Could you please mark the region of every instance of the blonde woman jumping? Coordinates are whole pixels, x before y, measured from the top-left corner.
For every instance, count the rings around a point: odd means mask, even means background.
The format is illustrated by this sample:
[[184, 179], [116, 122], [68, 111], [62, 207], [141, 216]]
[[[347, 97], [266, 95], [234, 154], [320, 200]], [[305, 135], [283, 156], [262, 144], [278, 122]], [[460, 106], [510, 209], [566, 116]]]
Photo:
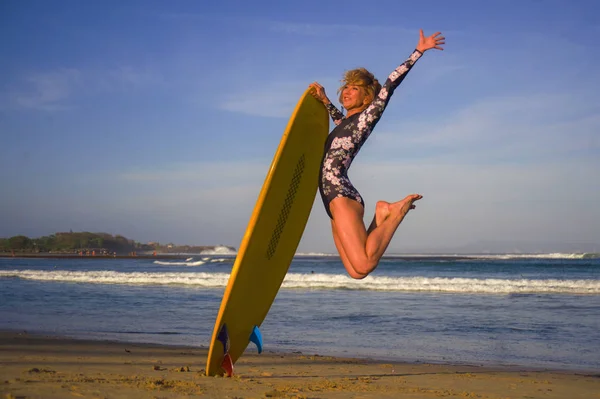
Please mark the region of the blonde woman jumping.
[[415, 50], [408, 59], [393, 71], [382, 87], [373, 74], [363, 68], [346, 71], [339, 91], [339, 100], [347, 112], [345, 116], [330, 102], [322, 86], [316, 82], [310, 84], [313, 96], [322, 102], [337, 126], [328, 136], [322, 161], [319, 180], [319, 190], [327, 213], [331, 220], [334, 241], [346, 270], [352, 278], [361, 279], [365, 277], [375, 269], [398, 227], [408, 212], [415, 207], [414, 202], [422, 198], [420, 194], [412, 194], [397, 202], [377, 201], [374, 219], [367, 230], [364, 223], [364, 202], [361, 196], [351, 183], [347, 174], [351, 163], [379, 120], [393, 93], [419, 58], [429, 49], [443, 50], [441, 45], [445, 44], [445, 39], [439, 31], [427, 38], [421, 29], [419, 40]]

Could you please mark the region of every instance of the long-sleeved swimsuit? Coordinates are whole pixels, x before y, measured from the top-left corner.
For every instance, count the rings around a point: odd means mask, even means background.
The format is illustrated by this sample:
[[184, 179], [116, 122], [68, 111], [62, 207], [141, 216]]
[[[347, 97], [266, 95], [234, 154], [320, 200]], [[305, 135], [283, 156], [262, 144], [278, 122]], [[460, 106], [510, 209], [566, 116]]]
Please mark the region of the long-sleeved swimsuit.
[[421, 51], [415, 50], [406, 61], [399, 66], [392, 72], [371, 104], [363, 111], [346, 118], [333, 104], [329, 103], [326, 107], [333, 121], [337, 125], [329, 135], [325, 145], [324, 155], [321, 164], [319, 180], [319, 189], [327, 214], [333, 219], [329, 205], [334, 198], [341, 197], [349, 198], [358, 202], [364, 207], [364, 202], [360, 194], [351, 183], [348, 177], [348, 170], [353, 160], [379, 120], [388, 103], [391, 96], [415, 63], [422, 55]]

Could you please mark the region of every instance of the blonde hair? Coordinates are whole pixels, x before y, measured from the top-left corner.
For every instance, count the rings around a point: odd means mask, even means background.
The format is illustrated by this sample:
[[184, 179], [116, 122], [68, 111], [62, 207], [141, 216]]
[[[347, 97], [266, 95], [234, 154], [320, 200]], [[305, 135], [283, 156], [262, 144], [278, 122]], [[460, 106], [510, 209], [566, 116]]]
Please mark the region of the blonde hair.
[[381, 89], [381, 85], [372, 73], [363, 67], [347, 71], [346, 71], [342, 80], [342, 84], [338, 90], [339, 100], [342, 104], [342, 93], [344, 88], [349, 85], [359, 86], [363, 88], [368, 99], [370, 97], [369, 103], [373, 101], [375, 97]]

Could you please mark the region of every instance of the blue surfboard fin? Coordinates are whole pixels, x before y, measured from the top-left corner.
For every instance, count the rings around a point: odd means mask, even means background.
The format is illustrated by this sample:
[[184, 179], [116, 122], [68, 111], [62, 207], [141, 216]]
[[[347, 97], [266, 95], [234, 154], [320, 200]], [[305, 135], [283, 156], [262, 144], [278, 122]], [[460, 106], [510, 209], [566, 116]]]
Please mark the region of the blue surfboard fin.
[[223, 345], [223, 350], [225, 355], [226, 354], [228, 353], [230, 348], [230, 341], [227, 329], [226, 324], [223, 324], [217, 338]]
[[250, 342], [253, 342], [257, 347], [259, 355], [261, 353], [262, 353], [263, 348], [263, 344], [262, 335], [258, 327], [259, 326], [254, 326], [254, 327], [250, 336]]

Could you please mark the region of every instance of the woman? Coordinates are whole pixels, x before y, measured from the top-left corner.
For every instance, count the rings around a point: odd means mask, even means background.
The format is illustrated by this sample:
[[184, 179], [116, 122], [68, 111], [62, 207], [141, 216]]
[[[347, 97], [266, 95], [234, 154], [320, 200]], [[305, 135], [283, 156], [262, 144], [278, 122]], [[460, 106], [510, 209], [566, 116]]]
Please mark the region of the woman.
[[338, 90], [340, 101], [347, 112], [346, 117], [330, 102], [322, 86], [316, 82], [311, 84], [312, 94], [325, 105], [336, 126], [327, 139], [319, 180], [319, 190], [331, 222], [334, 241], [346, 270], [352, 278], [361, 279], [365, 277], [375, 269], [399, 225], [410, 209], [415, 209], [414, 202], [422, 198], [420, 194], [412, 194], [400, 201], [392, 203], [377, 201], [374, 219], [367, 230], [364, 224], [364, 200], [350, 182], [347, 173], [352, 161], [380, 118], [394, 90], [401, 82], [417, 60], [428, 50], [433, 49], [443, 50], [441, 45], [445, 44], [445, 38], [438, 32], [426, 38], [421, 30], [418, 44], [415, 50], [407, 60], [392, 72], [382, 87], [372, 74], [364, 68], [355, 69], [345, 73], [342, 87]]

